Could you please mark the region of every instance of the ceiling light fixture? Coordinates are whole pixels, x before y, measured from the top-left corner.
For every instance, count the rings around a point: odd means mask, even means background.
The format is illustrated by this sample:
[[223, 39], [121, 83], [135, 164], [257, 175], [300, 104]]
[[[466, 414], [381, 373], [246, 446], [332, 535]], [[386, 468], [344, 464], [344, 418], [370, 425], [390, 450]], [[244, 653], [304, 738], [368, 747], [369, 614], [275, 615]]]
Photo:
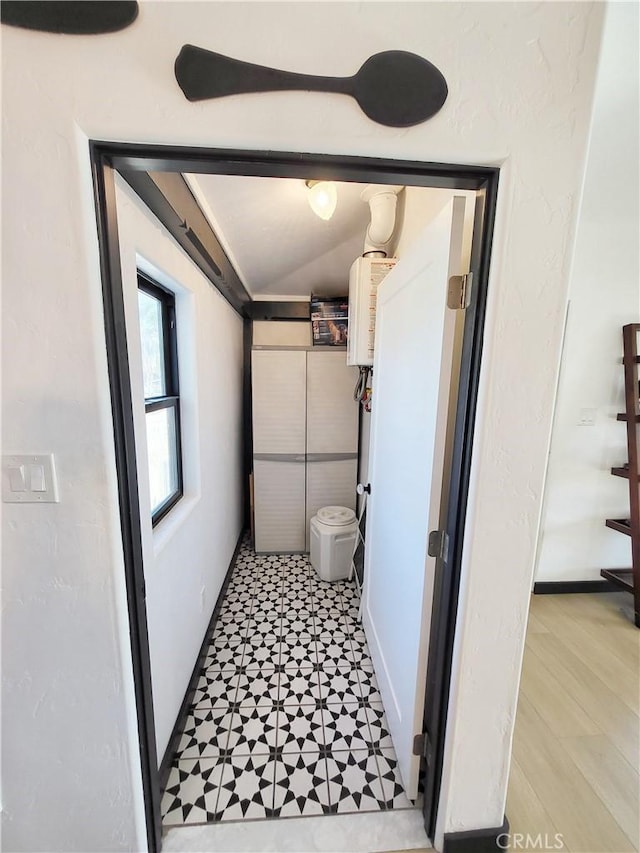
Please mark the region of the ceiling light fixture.
[[335, 183], [330, 181], [311, 181], [305, 181], [308, 188], [308, 198], [309, 204], [314, 213], [320, 218], [326, 221], [330, 219], [335, 211], [337, 204], [337, 188]]

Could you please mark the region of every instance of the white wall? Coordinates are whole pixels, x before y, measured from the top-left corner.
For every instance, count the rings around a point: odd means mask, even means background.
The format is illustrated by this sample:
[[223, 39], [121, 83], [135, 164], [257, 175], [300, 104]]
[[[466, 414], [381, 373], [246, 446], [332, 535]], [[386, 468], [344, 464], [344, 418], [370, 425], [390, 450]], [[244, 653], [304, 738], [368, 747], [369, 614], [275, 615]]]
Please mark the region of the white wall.
[[[615, 421], [616, 412], [624, 410], [623, 368], [620, 363], [622, 352], [622, 324], [640, 321], [639, 210], [639, 93], [638, 4], [613, 4], [607, 14], [594, 107], [593, 124], [570, 290], [570, 303], [550, 453], [536, 574], [536, 581], [584, 580], [598, 579], [602, 568], [631, 566], [630, 539], [605, 527], [604, 519], [629, 517], [628, 481], [611, 476], [610, 468], [627, 461], [625, 424]], [[589, 410], [594, 426], [580, 426], [583, 409]]]
[[[4, 727], [4, 843], [6, 850], [127, 850], [143, 848], [142, 809], [103, 325], [87, 138], [332, 153], [502, 166], [464, 558], [464, 576], [441, 828], [451, 830], [498, 825], [502, 819], [508, 774], [509, 753], [574, 232], [578, 208], [603, 7], [596, 3], [292, 3], [142, 3], [139, 19], [125, 32], [99, 37], [62, 37], [3, 27], [3, 339], [4, 453], [55, 451], [60, 475], [60, 504], [4, 507]], [[373, 52], [395, 47], [423, 54], [443, 70], [451, 91], [444, 109], [427, 123], [407, 130], [376, 126], [346, 97], [299, 92], [236, 97], [194, 104], [185, 100], [173, 77], [173, 62], [183, 43], [200, 44], [251, 61], [320, 74], [351, 74]]]
[[[147, 612], [158, 761], [163, 757], [197, 656], [242, 527], [242, 423], [243, 321], [124, 183], [118, 181], [117, 204], [138, 461]], [[159, 524], [152, 530], [148, 477], [143, 385], [137, 300], [137, 266], [176, 294], [184, 491], [183, 498]]]

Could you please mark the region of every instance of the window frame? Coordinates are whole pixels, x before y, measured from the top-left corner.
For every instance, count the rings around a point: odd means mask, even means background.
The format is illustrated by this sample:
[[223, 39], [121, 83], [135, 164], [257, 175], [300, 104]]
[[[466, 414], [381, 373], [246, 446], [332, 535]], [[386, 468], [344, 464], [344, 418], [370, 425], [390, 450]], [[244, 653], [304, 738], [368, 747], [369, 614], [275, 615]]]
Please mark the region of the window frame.
[[145, 398], [145, 429], [146, 427], [146, 415], [151, 412], [167, 408], [173, 409], [175, 421], [175, 450], [177, 481], [176, 488], [152, 514], [151, 519], [153, 529], [165, 517], [184, 495], [181, 426], [176, 315], [175, 304], [175, 293], [162, 286], [139, 269], [137, 273], [138, 289], [158, 300], [161, 306], [165, 387], [166, 393], [161, 396]]

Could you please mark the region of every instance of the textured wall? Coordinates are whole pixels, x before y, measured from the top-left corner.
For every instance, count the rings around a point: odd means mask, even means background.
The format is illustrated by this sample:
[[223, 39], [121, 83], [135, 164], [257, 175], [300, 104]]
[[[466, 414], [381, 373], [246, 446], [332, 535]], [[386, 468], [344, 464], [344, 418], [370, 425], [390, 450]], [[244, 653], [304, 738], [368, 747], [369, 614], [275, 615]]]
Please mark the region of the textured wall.
[[[54, 506], [4, 506], [3, 694], [5, 847], [9, 850], [121, 850], [142, 848], [141, 800], [98, 265], [86, 137], [352, 154], [407, 159], [502, 165], [502, 170], [465, 551], [465, 571], [442, 827], [460, 829], [500, 823], [504, 806], [511, 734], [573, 239], [582, 177], [603, 7], [586, 3], [468, 3], [275, 4], [143, 2], [137, 22], [125, 32], [98, 37], [64, 37], [3, 28], [3, 452], [56, 452], [62, 501]], [[389, 129], [371, 123], [347, 97], [300, 93], [249, 96], [195, 104], [187, 103], [173, 79], [173, 60], [186, 41], [256, 62], [316, 73], [352, 74], [373, 51], [399, 47], [426, 55], [444, 72], [451, 90], [446, 107], [428, 123], [412, 129]]]
[[[624, 409], [624, 378], [620, 360], [622, 353], [622, 325], [640, 320], [639, 195], [639, 152], [640, 70], [639, 6], [635, 3], [616, 3], [608, 7], [594, 106], [592, 130], [570, 288], [570, 301], [545, 493], [536, 575], [538, 581], [599, 579], [601, 568], [631, 566], [630, 539], [605, 527], [604, 519], [629, 517], [628, 481], [610, 475], [610, 468], [627, 460], [626, 429], [614, 416]], [[593, 426], [579, 426], [583, 408], [590, 410]]]
[[[211, 615], [242, 527], [242, 425], [243, 321], [142, 204], [121, 181], [117, 201], [138, 458], [147, 611], [158, 760], [162, 759]], [[136, 265], [176, 293], [184, 494], [181, 502], [152, 530], [148, 487], [146, 433], [137, 302]]]

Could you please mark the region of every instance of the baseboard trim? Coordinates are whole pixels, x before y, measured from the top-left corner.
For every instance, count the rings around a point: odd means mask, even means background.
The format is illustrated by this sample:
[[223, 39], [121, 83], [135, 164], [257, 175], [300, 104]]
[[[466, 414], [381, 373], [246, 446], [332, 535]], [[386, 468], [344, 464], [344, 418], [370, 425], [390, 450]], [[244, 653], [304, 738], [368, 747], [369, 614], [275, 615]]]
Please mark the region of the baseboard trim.
[[619, 591], [619, 588], [614, 584], [606, 580], [588, 580], [584, 581], [569, 581], [547, 582], [534, 582], [533, 593], [537, 595], [542, 594], [565, 594], [588, 593], [599, 593]]
[[443, 844], [442, 853], [496, 853], [496, 851], [509, 849], [509, 823], [505, 815], [503, 826], [461, 832], [445, 833]]
[[171, 768], [174, 755], [177, 750], [186, 719], [189, 713], [204, 661], [206, 657], [209, 641], [217, 622], [223, 600], [226, 593], [245, 533], [244, 529], [240, 534], [224, 580], [203, 639], [199, 653], [173, 729], [159, 769], [159, 778], [161, 793], [165, 789]]

